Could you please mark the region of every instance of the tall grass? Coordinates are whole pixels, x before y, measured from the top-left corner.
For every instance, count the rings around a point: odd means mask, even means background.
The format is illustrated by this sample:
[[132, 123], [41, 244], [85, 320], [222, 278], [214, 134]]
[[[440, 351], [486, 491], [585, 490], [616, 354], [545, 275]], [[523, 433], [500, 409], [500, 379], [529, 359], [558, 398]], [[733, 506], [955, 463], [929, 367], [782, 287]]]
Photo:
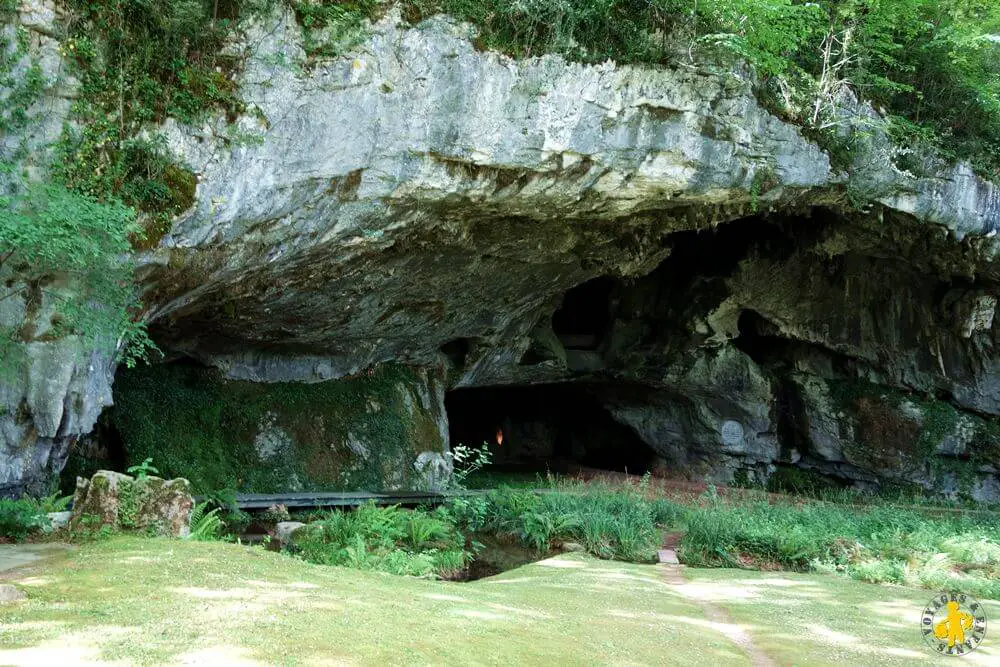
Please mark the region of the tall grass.
[[599, 485], [562, 483], [551, 491], [539, 494], [524, 489], [502, 488], [479, 497], [457, 499], [449, 508], [457, 521], [465, 530], [511, 537], [542, 552], [559, 543], [577, 542], [596, 557], [636, 562], [654, 561], [661, 541], [660, 524], [677, 524], [685, 510], [665, 500], [649, 501], [641, 489], [604, 487]]
[[1000, 518], [958, 514], [942, 517], [912, 510], [883, 506], [861, 509], [821, 503], [772, 503], [761, 500], [731, 504], [718, 500], [690, 508], [679, 556], [685, 564], [705, 566], [770, 567], [831, 572], [870, 582], [908, 584], [959, 590], [986, 597], [1000, 597]]
[[569, 542], [577, 542], [595, 557], [636, 562], [652, 562], [666, 529], [685, 529], [678, 556], [686, 565], [785, 569], [834, 573], [869, 582], [904, 584], [961, 591], [983, 597], [1000, 598], [1000, 515], [951, 513], [936, 517], [935, 511], [886, 505], [848, 506], [813, 500], [775, 502], [764, 494], [747, 493], [738, 499], [725, 499], [710, 493], [685, 505], [651, 496], [644, 484], [619, 486], [564, 482], [543, 493], [507, 487], [480, 496], [462, 497], [432, 511], [364, 506], [353, 512], [333, 511], [316, 521], [296, 540], [302, 557], [313, 562], [381, 570], [399, 574], [452, 577], [462, 573], [473, 557], [476, 536], [495, 536], [534, 549], [540, 555]]

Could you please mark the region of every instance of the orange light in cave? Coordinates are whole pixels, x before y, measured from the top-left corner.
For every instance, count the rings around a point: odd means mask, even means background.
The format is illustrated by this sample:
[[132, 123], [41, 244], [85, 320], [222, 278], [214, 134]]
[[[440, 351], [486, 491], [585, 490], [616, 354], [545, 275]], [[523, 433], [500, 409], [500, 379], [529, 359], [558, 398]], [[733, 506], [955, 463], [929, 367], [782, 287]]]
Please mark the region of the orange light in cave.
[[496, 433], [496, 445], [501, 446], [503, 442], [504, 437], [503, 434], [502, 429], [498, 427]]

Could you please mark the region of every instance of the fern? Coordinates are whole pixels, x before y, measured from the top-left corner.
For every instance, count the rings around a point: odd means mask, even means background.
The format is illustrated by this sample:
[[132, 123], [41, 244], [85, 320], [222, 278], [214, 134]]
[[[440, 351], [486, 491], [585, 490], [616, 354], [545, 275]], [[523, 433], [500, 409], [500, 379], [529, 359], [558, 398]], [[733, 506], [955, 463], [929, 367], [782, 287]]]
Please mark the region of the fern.
[[211, 510], [207, 510], [208, 502], [202, 502], [195, 506], [191, 515], [191, 528], [188, 537], [189, 540], [198, 541], [210, 541], [219, 539], [223, 525], [223, 521], [219, 516], [220, 509], [216, 508]]
[[38, 505], [41, 511], [48, 513], [62, 512], [66, 510], [73, 496], [71, 495], [60, 497], [58, 491], [48, 496], [38, 500]]

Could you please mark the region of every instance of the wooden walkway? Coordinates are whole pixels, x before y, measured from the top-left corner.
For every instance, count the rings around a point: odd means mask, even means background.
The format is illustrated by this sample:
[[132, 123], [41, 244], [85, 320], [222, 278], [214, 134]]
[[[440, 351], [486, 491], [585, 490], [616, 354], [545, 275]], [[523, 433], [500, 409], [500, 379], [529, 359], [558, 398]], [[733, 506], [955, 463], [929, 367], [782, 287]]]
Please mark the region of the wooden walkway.
[[[283, 505], [288, 509], [351, 508], [370, 502], [380, 506], [401, 505], [409, 506], [441, 504], [457, 497], [481, 495], [487, 491], [471, 490], [443, 492], [421, 492], [399, 491], [378, 493], [365, 491], [337, 492], [310, 492], [267, 494], [236, 494], [236, 505], [243, 510], [263, 510], [275, 505]], [[195, 497], [196, 503], [205, 499], [201, 497]]]

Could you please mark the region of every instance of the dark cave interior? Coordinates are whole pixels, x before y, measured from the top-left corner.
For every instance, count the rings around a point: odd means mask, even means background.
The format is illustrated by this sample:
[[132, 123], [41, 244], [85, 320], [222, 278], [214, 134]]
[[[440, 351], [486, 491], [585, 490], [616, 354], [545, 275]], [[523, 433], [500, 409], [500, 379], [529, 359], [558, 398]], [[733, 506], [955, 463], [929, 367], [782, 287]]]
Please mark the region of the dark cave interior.
[[[453, 390], [446, 395], [446, 405], [450, 427], [450, 444], [476, 447], [487, 443], [494, 462], [491, 468], [498, 471], [545, 472], [566, 472], [578, 467], [642, 474], [651, 468], [656, 455], [631, 429], [616, 422], [601, 404], [598, 396], [601, 388], [593, 385], [560, 383], [527, 386], [493, 387]], [[498, 443], [498, 432], [502, 434], [502, 443]]]

